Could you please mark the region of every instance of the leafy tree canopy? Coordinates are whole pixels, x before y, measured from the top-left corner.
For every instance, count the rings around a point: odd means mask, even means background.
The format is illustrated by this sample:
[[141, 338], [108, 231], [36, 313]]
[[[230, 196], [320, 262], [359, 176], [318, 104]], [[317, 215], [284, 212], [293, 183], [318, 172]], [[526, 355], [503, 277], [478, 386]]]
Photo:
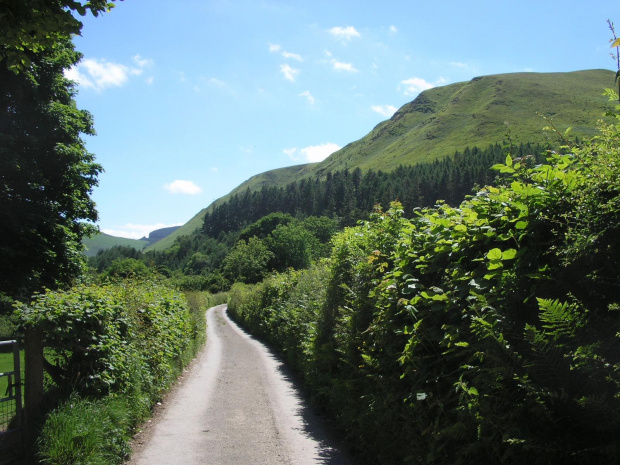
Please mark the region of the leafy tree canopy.
[[223, 265], [224, 275], [233, 281], [238, 281], [248, 283], [255, 283], [263, 279], [268, 270], [267, 266], [269, 262], [273, 258], [273, 254], [262, 241], [256, 237], [252, 237], [247, 242], [240, 240], [231, 250], [224, 260]]
[[279, 212], [275, 212], [267, 215], [243, 229], [241, 232], [239, 239], [246, 241], [255, 236], [262, 240], [269, 235], [279, 225], [286, 225], [294, 221], [294, 218], [289, 214]]
[[7, 68], [15, 72], [24, 71], [30, 67], [33, 53], [38, 53], [47, 48], [53, 47], [59, 40], [81, 33], [82, 23], [73, 15], [74, 11], [83, 17], [88, 11], [95, 16], [112, 8], [114, 4], [106, 0], [81, 1], [77, 0], [1, 0], [0, 5], [0, 33], [2, 37], [0, 48], [0, 61], [4, 61]]
[[14, 297], [23, 296], [42, 287], [54, 287], [71, 281], [81, 271], [82, 253], [81, 239], [89, 230], [84, 221], [94, 222], [98, 217], [90, 195], [102, 168], [87, 150], [81, 136], [94, 134], [92, 118], [89, 112], [77, 109], [73, 99], [75, 92], [74, 83], [63, 76], [63, 71], [78, 62], [81, 57], [67, 37], [36, 52], [25, 51], [30, 61], [29, 69], [17, 74], [6, 67], [0, 65], [0, 253], [3, 258], [0, 264], [0, 291]]

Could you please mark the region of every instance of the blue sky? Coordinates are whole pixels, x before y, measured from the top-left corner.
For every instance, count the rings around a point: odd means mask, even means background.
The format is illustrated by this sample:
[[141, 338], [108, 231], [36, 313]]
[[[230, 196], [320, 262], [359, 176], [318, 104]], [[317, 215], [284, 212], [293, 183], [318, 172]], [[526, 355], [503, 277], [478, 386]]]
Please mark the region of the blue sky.
[[88, 148], [105, 169], [93, 194], [99, 213], [101, 230], [113, 235], [138, 238], [157, 228], [185, 223], [199, 211], [255, 174], [281, 167], [321, 160], [342, 146], [360, 138], [423, 90], [488, 74], [515, 72], [559, 72], [599, 68], [616, 70], [609, 46], [610, 32], [605, 20], [617, 20], [620, 34], [620, 4], [612, 0], [520, 1], [363, 1], [336, 0], [290, 1], [259, 0], [124, 0], [110, 12], [97, 18], [85, 17], [82, 35], [73, 41], [85, 58], [67, 74], [79, 82], [78, 106], [93, 113], [97, 135], [86, 139]]

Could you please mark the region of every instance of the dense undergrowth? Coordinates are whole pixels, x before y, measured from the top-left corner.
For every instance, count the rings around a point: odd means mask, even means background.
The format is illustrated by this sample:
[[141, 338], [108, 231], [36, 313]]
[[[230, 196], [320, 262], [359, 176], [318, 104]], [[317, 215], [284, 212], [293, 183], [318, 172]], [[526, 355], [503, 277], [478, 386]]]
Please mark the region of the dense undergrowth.
[[467, 464], [474, 463], [586, 464], [615, 463], [620, 457], [620, 261], [620, 124], [602, 125], [600, 135], [590, 141], [547, 153], [547, 162], [538, 165], [530, 158], [511, 158], [493, 168], [502, 176], [497, 185], [483, 188], [455, 208], [445, 204], [418, 210], [415, 219], [406, 219], [398, 202], [385, 213], [378, 209], [370, 220], [335, 236], [332, 257], [306, 271], [292, 271], [275, 275], [254, 286], [234, 285], [228, 307], [236, 320], [274, 345], [301, 374], [315, 401], [334, 416], [369, 463]]
[[29, 305], [19, 305], [18, 312], [22, 328], [40, 330], [45, 336], [48, 405], [57, 404], [45, 417], [37, 443], [37, 460], [46, 464], [106, 464], [121, 463], [128, 457], [130, 440], [134, 427], [148, 416], [153, 405], [176, 379], [204, 342], [206, 334], [204, 312], [210, 306], [221, 302], [223, 298], [196, 292], [182, 294], [154, 280], [136, 280], [128, 279], [102, 285], [81, 285], [65, 291], [50, 291], [35, 296]]

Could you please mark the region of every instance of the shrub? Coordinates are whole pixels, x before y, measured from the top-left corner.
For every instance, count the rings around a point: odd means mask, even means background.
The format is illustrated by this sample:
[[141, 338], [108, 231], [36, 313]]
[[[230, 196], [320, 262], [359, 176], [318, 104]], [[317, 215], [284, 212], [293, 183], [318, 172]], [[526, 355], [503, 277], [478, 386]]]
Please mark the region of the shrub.
[[121, 463], [128, 452], [127, 442], [133, 426], [146, 417], [151, 407], [176, 378], [205, 340], [204, 304], [209, 300], [197, 294], [190, 296], [191, 306], [183, 294], [155, 282], [127, 280], [103, 286], [84, 285], [65, 291], [50, 291], [35, 296], [29, 305], [17, 304], [17, 313], [23, 329], [37, 329], [45, 334], [46, 353], [52, 355], [47, 367], [62, 397], [73, 391], [70, 399], [48, 415], [39, 442], [40, 455], [44, 463]]
[[484, 187], [457, 207], [442, 204], [419, 211], [413, 220], [403, 219], [400, 204], [394, 203], [388, 212], [377, 211], [369, 221], [336, 236], [326, 275], [319, 279], [326, 291], [301, 292], [301, 283], [313, 272], [294, 272], [273, 276], [253, 287], [233, 288], [231, 307], [240, 322], [275, 345], [304, 374], [315, 398], [335, 416], [353, 442], [372, 463], [488, 463], [575, 464], [616, 462], [620, 456], [617, 432], [620, 428], [620, 299], [620, 125], [603, 126], [599, 137], [578, 147], [564, 147], [557, 153], [547, 152], [547, 162], [535, 166], [530, 158], [507, 160], [493, 167], [503, 179], [495, 186]]

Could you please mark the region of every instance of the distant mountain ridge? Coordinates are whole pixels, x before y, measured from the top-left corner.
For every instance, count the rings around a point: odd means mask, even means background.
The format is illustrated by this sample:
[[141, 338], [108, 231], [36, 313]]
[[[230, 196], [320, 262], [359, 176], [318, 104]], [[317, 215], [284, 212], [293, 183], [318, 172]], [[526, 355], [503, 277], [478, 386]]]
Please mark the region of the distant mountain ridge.
[[475, 146], [482, 148], [511, 138], [515, 142], [543, 142], [556, 136], [542, 129], [549, 124], [542, 117], [552, 118], [558, 130], [563, 131], [571, 126], [574, 135], [585, 137], [594, 135], [597, 122], [611, 106], [603, 93], [605, 88], [614, 86], [614, 72], [607, 70], [587, 70], [563, 73], [513, 73], [477, 77], [469, 81], [433, 88], [421, 93], [411, 102], [404, 105], [389, 119], [377, 125], [364, 137], [347, 145], [322, 162], [294, 166], [266, 172], [254, 176], [197, 214], [187, 224], [147, 249], [162, 250], [170, 247], [177, 236], [193, 234], [201, 226], [206, 212], [235, 193], [268, 185], [283, 186], [293, 181], [305, 178], [322, 178], [329, 172], [355, 168], [391, 171], [400, 166], [432, 161]]
[[182, 226], [172, 226], [170, 227], [160, 228], [149, 233], [148, 237], [144, 237], [139, 240], [143, 241], [147, 241], [149, 246], [163, 239], [173, 233]]
[[105, 250], [117, 246], [125, 246], [132, 247], [138, 250], [142, 250], [146, 247], [154, 244], [178, 230], [182, 226], [173, 226], [155, 230], [149, 233], [148, 237], [144, 237], [140, 239], [133, 239], [113, 236], [108, 234], [102, 233], [93, 236], [89, 238], [84, 238], [83, 242], [85, 246], [84, 252], [87, 257], [94, 256], [101, 250]]

